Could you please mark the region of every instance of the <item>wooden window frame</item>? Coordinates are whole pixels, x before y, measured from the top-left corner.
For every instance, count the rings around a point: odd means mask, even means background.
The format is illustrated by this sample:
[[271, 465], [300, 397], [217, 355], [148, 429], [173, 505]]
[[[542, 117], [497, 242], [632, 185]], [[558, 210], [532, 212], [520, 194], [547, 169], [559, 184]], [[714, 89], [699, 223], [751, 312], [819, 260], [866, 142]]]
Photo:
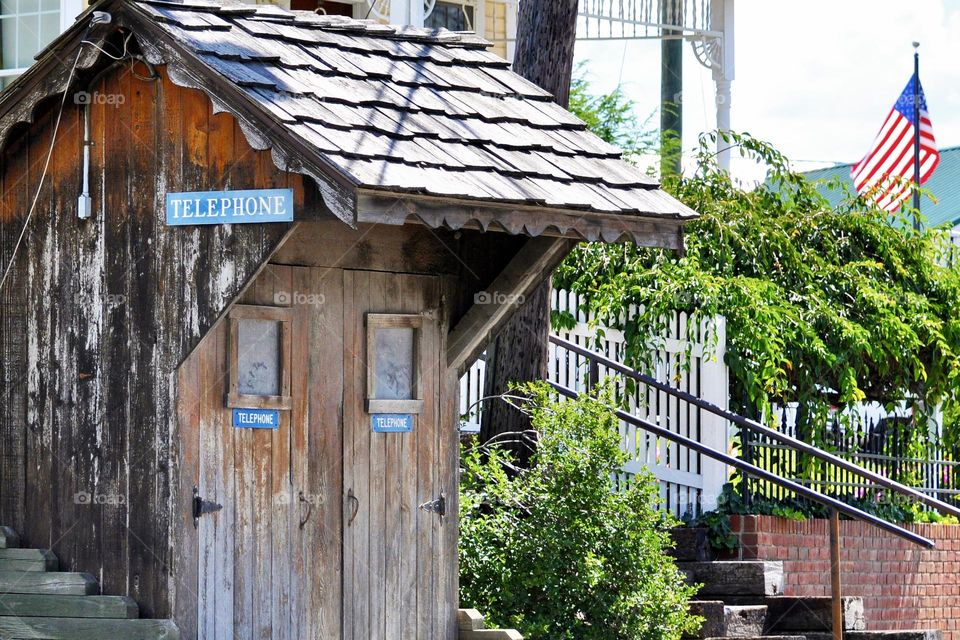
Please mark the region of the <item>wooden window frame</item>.
[[[421, 376], [423, 315], [407, 314], [367, 313], [365, 317], [366, 333], [366, 355], [367, 385], [365, 403], [367, 413], [391, 413], [418, 414], [422, 412], [423, 402]], [[413, 399], [374, 399], [376, 362], [375, 341], [375, 331], [381, 328], [413, 328], [413, 369], [412, 373]]]
[[[292, 345], [292, 309], [285, 307], [278, 307], [243, 305], [237, 305], [231, 309], [228, 315], [229, 330], [228, 349], [228, 375], [229, 383], [226, 405], [231, 408], [255, 408], [288, 410], [292, 408], [291, 381]], [[239, 333], [238, 328], [240, 320], [268, 320], [280, 322], [280, 346], [281, 396], [263, 396], [240, 394], [238, 390], [238, 374]]]

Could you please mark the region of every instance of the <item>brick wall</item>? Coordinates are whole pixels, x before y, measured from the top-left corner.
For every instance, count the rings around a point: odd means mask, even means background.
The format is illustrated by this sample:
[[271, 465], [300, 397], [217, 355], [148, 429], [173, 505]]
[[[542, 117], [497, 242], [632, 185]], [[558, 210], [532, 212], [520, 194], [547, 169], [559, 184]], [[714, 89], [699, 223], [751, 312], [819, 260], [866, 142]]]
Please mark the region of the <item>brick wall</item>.
[[[842, 569], [844, 595], [863, 597], [868, 630], [897, 630], [921, 628], [941, 629], [945, 640], [960, 640], [960, 525], [911, 525], [907, 528], [934, 541], [937, 548], [927, 550], [862, 522], [841, 521]], [[741, 542], [738, 558], [784, 561], [785, 595], [830, 596], [830, 552], [827, 520], [794, 521], [772, 516], [732, 516], [732, 525]]]

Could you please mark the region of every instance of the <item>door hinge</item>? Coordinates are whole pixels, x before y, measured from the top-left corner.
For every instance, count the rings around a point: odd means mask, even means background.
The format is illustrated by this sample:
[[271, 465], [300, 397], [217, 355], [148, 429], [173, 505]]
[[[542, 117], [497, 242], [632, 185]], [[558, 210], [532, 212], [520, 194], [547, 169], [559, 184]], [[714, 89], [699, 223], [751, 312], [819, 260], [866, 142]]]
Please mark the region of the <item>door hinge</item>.
[[193, 494], [193, 517], [195, 527], [198, 527], [199, 519], [202, 515], [213, 513], [219, 511], [224, 507], [220, 504], [212, 501], [205, 500], [200, 496], [198, 487], [194, 487]]
[[437, 499], [423, 503], [424, 504], [419, 505], [419, 509], [431, 513], [435, 513], [441, 516], [441, 519], [446, 513], [446, 501], [444, 493], [441, 491]]

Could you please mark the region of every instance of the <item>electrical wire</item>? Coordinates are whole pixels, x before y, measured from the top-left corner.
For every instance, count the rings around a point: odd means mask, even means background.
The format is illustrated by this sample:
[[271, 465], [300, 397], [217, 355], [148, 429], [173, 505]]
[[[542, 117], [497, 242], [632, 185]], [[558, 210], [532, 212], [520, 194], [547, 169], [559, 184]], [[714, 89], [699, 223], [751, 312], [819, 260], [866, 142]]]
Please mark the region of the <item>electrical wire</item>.
[[40, 197], [49, 168], [67, 98], [83, 49], [82, 44], [87, 41], [82, 40], [65, 85], [63, 95], [51, 137], [50, 144], [38, 185], [21, 232], [15, 245], [8, 264], [0, 281], [0, 290], [1, 292], [12, 270], [17, 255], [25, 237]]
[[127, 58], [128, 52], [128, 44], [134, 33], [130, 32], [123, 41], [123, 48], [122, 53], [118, 56], [113, 55], [92, 41], [86, 40], [81, 40], [81, 44], [87, 44], [92, 46], [108, 57], [116, 61], [121, 61]]

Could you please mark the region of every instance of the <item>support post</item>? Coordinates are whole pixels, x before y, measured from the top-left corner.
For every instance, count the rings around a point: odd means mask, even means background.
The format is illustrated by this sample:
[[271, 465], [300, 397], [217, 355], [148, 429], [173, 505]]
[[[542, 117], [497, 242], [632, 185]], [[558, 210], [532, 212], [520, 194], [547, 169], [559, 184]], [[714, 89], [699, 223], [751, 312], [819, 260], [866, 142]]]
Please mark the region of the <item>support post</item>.
[[[682, 130], [683, 126], [682, 109], [683, 72], [682, 67], [682, 30], [664, 28], [661, 46], [661, 175], [680, 175], [682, 163]], [[682, 3], [671, 0], [661, 0], [661, 22], [666, 25], [682, 25]]]
[[832, 619], [833, 640], [843, 640], [844, 630], [841, 571], [841, 548], [840, 515], [836, 509], [831, 509], [829, 523], [830, 539], [831, 573]]
[[[713, 78], [716, 85], [716, 111], [718, 132], [727, 132], [731, 130], [730, 114], [731, 110], [731, 86], [735, 76], [734, 41], [734, 0], [712, 0], [711, 5], [711, 25], [714, 30], [722, 33], [720, 56], [711, 66]], [[720, 137], [717, 141], [718, 165], [725, 171], [730, 171], [730, 144]]]
[[914, 172], [913, 202], [914, 214], [914, 227], [918, 231], [921, 227], [920, 216], [920, 184], [921, 178], [920, 169], [921, 165], [920, 160], [921, 141], [920, 126], [920, 92], [918, 42], [913, 42], [914, 52], [913, 101], [913, 113], [914, 131], [913, 148], [914, 156], [913, 160]]

